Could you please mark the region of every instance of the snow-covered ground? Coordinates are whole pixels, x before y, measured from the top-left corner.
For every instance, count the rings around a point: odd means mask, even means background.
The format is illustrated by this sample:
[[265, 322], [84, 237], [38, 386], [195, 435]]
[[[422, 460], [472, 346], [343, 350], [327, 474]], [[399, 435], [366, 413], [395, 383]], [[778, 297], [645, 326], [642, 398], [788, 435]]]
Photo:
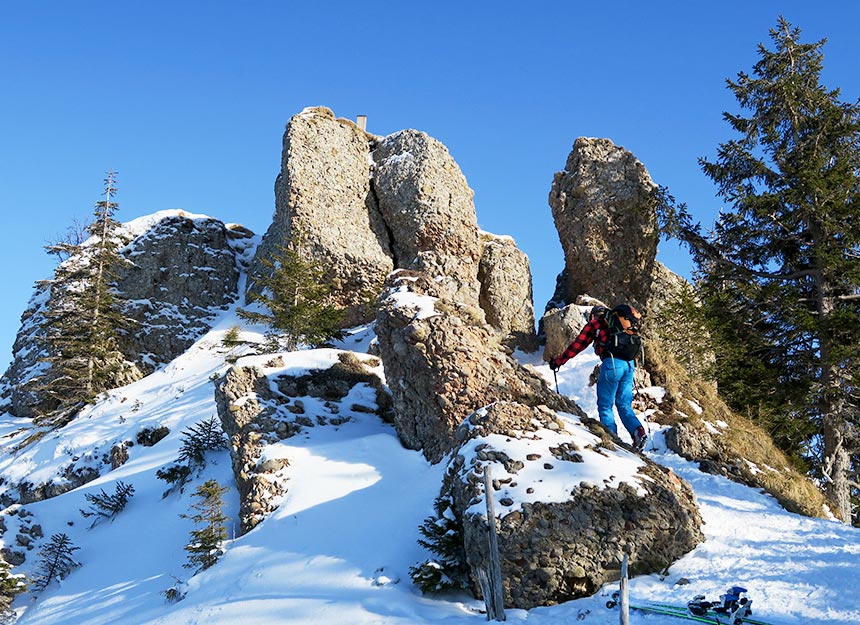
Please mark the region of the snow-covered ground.
[[[153, 447], [132, 446], [128, 463], [69, 493], [25, 507], [32, 518], [7, 510], [5, 541], [12, 547], [20, 524], [40, 524], [45, 538], [64, 531], [79, 548], [75, 556], [82, 566], [37, 597], [22, 595], [16, 603], [22, 625], [299, 625], [356, 625], [473, 624], [485, 622], [482, 603], [464, 595], [425, 597], [410, 582], [408, 569], [429, 555], [417, 543], [419, 525], [432, 511], [444, 468], [401, 446], [393, 428], [370, 414], [356, 413], [353, 420], [339, 426], [315, 427], [281, 443], [278, 454], [290, 458], [288, 489], [279, 509], [247, 535], [231, 540], [220, 562], [198, 575], [183, 566], [192, 523], [187, 517], [195, 486], [208, 479], [233, 486], [228, 452], [213, 453], [205, 470], [183, 492], [161, 497], [168, 486], [154, 474], [177, 458], [182, 430], [216, 414], [211, 378], [226, 371], [228, 350], [220, 344], [225, 331], [239, 323], [231, 310], [185, 354], [143, 380], [116, 390], [70, 425], [18, 454], [11, 450], [26, 434], [18, 430], [24, 420], [0, 416], [0, 475], [7, 481], [44, 481], [70, 463], [98, 465], [114, 443], [133, 439], [142, 428], [166, 425], [172, 433]], [[705, 542], [670, 568], [666, 576], [642, 576], [631, 580], [631, 599], [684, 603], [698, 593], [714, 600], [732, 584], [747, 587], [756, 618], [780, 625], [860, 623], [860, 595], [855, 591], [860, 569], [860, 532], [834, 522], [803, 517], [783, 511], [771, 496], [704, 473], [666, 450], [660, 431], [654, 431], [644, 453], [688, 480], [696, 492], [704, 519]], [[593, 597], [531, 611], [507, 610], [508, 621], [545, 625], [617, 623], [619, 615], [603, 606], [613, 585]], [[118, 480], [134, 486], [136, 495], [114, 521], [91, 526], [78, 510], [87, 507], [84, 493], [111, 492]], [[593, 389], [586, 386], [595, 357], [586, 352], [559, 371], [559, 387], [594, 415]], [[292, 354], [290, 363], [319, 367], [320, 353]], [[669, 623], [670, 617], [632, 613], [631, 623]], [[227, 511], [236, 527], [238, 499], [234, 486], [226, 496]], [[345, 349], [364, 349], [369, 338], [366, 332], [343, 343]], [[169, 604], [162, 593], [171, 587], [187, 592], [184, 600]], [[553, 385], [553, 374], [538, 361], [524, 355], [546, 378]], [[34, 548], [22, 569], [28, 572], [37, 560]]]

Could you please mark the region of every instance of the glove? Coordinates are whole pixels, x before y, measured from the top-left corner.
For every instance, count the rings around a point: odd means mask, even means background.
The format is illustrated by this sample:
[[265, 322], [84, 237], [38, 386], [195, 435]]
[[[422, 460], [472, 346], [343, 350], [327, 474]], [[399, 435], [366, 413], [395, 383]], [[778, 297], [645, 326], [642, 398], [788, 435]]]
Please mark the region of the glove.
[[557, 371], [560, 367], [560, 366], [555, 358], [554, 358], [549, 361], [549, 366], [552, 371]]

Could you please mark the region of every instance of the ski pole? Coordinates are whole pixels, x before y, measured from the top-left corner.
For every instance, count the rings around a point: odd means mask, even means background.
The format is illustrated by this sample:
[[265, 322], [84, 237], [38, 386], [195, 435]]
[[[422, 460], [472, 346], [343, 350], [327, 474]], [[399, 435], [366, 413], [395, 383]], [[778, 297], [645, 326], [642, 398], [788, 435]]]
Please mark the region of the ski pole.
[[556, 392], [559, 393], [559, 388], [558, 383], [557, 374], [556, 370], [553, 370], [554, 378], [555, 380]]

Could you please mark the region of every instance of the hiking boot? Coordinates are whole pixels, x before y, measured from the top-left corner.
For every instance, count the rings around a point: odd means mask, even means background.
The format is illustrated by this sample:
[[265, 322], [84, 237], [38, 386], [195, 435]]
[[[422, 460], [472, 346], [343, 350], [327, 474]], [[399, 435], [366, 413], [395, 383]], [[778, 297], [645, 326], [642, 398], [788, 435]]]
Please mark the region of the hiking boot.
[[646, 431], [643, 426], [639, 426], [633, 435], [633, 446], [636, 451], [640, 451], [644, 448], [647, 437]]

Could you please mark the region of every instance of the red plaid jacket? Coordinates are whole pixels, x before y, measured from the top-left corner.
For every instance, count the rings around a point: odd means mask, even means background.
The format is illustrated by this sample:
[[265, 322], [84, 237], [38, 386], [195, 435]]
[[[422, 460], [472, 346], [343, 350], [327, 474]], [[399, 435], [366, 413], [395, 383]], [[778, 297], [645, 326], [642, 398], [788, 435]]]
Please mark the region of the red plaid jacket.
[[595, 353], [601, 357], [605, 345], [609, 342], [609, 330], [608, 323], [602, 318], [595, 318], [588, 322], [574, 341], [570, 344], [562, 354], [555, 358], [555, 362], [558, 366], [562, 365], [585, 349], [593, 342], [595, 343]]

